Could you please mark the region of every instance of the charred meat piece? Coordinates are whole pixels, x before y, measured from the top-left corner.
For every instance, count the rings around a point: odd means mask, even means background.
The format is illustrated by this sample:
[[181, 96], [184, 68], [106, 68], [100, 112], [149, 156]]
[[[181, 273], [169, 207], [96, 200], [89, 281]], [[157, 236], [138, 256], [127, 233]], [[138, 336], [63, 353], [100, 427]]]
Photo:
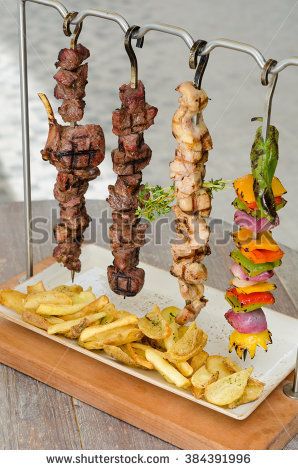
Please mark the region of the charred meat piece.
[[79, 44], [73, 49], [65, 48], [61, 50], [58, 55], [58, 60], [55, 64], [56, 68], [60, 67], [67, 70], [71, 71], [75, 70], [90, 56], [90, 52], [87, 48], [80, 44]]
[[112, 253], [114, 257], [114, 265], [119, 271], [123, 271], [137, 266], [139, 262], [139, 248], [128, 248], [120, 246], [122, 247], [118, 248], [117, 248], [112, 251]]
[[129, 297], [134, 296], [138, 294], [142, 288], [144, 283], [145, 273], [143, 269], [137, 267], [133, 268], [125, 269], [125, 271], [120, 271], [114, 266], [108, 266], [107, 272], [109, 284], [112, 290], [117, 294]]
[[59, 170], [79, 170], [97, 167], [104, 160], [105, 141], [103, 132], [100, 126], [92, 124], [82, 125], [78, 125], [74, 127], [66, 126], [61, 126], [56, 122], [50, 125], [50, 130], [45, 147], [41, 152], [44, 160], [48, 160]]

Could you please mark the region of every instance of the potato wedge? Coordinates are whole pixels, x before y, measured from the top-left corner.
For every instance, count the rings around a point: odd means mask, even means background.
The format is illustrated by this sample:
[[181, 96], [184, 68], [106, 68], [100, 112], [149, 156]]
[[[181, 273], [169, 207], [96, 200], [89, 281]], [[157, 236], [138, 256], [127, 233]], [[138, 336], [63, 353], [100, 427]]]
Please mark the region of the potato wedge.
[[226, 358], [225, 356], [215, 355], [211, 355], [207, 358], [206, 363], [206, 367], [210, 373], [215, 374], [217, 371], [219, 379], [230, 375], [235, 372], [229, 368], [226, 362]]
[[66, 321], [53, 325], [51, 325], [48, 329], [48, 334], [52, 335], [57, 333], [62, 334], [67, 332], [74, 326], [75, 326], [79, 325], [81, 320], [85, 322], [83, 327], [86, 327], [92, 323], [93, 322], [101, 318], [104, 314], [99, 312], [99, 313], [94, 314], [78, 319]]
[[176, 322], [175, 320], [176, 316], [180, 313], [180, 309], [176, 307], [172, 306], [164, 308], [161, 312], [161, 314], [165, 320], [166, 320], [170, 327], [171, 332], [169, 336], [163, 340], [164, 342], [164, 348], [167, 350], [171, 349], [174, 345], [174, 344], [179, 338], [179, 326]]
[[191, 383], [188, 378], [185, 377], [166, 360], [156, 351], [152, 349], [147, 349], [145, 352], [145, 357], [164, 378], [168, 382], [173, 384], [180, 388], [186, 389], [190, 387]]
[[203, 331], [198, 328], [194, 321], [188, 328], [184, 335], [166, 352], [166, 358], [171, 362], [178, 362], [187, 361], [196, 354], [198, 353], [202, 346], [200, 346], [203, 336]]
[[186, 325], [181, 326], [177, 325], [179, 326], [178, 333], [178, 337], [179, 339], [182, 338], [182, 337], [186, 332], [188, 330], [188, 326], [184, 326]]
[[122, 345], [122, 350], [126, 352], [133, 360], [136, 364], [137, 364], [142, 368], [151, 370], [155, 368], [154, 367], [150, 362], [146, 360], [145, 356], [138, 353], [136, 349], [131, 346], [131, 343], [129, 343], [123, 346]]
[[96, 313], [100, 311], [101, 311], [104, 307], [106, 311], [108, 308], [112, 310], [115, 309], [114, 305], [109, 303], [109, 299], [107, 296], [103, 295], [88, 304], [78, 312], [71, 315], [66, 316], [65, 319], [67, 320], [71, 320], [83, 317], [89, 314]]
[[44, 304], [65, 305], [72, 305], [72, 301], [70, 297], [62, 292], [52, 291], [47, 291], [43, 292], [35, 293], [27, 295], [24, 305], [25, 309], [37, 309], [40, 304]]
[[206, 386], [204, 394], [205, 399], [210, 403], [220, 406], [226, 406], [239, 399], [243, 394], [247, 384], [249, 378], [252, 372], [253, 368], [251, 367], [222, 378]]
[[248, 380], [247, 385], [242, 396], [237, 400], [236, 400], [228, 405], [228, 408], [234, 408], [243, 404], [245, 404], [254, 401], [258, 399], [262, 393], [264, 389], [264, 383], [255, 379], [250, 377]]
[[115, 346], [105, 346], [104, 348], [104, 352], [109, 356], [116, 360], [121, 362], [129, 366], [134, 367], [139, 367], [139, 365], [124, 351], [119, 347]]
[[42, 292], [46, 291], [45, 287], [42, 281], [38, 281], [36, 284], [29, 286], [27, 286], [27, 294], [31, 294], [35, 293]]
[[193, 391], [195, 395], [198, 399], [203, 397], [206, 386], [218, 380], [218, 371], [214, 374], [210, 373], [206, 367], [207, 366], [203, 365], [195, 372], [191, 378], [191, 382], [194, 389]]
[[27, 297], [26, 294], [20, 292], [16, 290], [8, 289], [4, 289], [6, 290], [0, 290], [0, 304], [10, 309], [11, 309], [20, 314], [24, 312], [25, 311], [25, 307], [24, 305], [26, 297]]
[[141, 331], [149, 338], [157, 340], [161, 340], [167, 338], [171, 332], [170, 327], [166, 320], [164, 319], [158, 306], [155, 304], [151, 311], [143, 317], [138, 320], [138, 325]]
[[54, 288], [53, 290], [67, 294], [78, 294], [83, 291], [83, 288], [79, 285], [71, 284], [73, 285], [60, 285]]
[[243, 369], [242, 368], [241, 366], [237, 364], [228, 357], [225, 357], [224, 362], [226, 367], [227, 367], [231, 374], [237, 372], [238, 372]]
[[21, 318], [26, 322], [36, 327], [47, 331], [50, 325], [47, 320], [43, 317], [33, 312], [30, 312], [26, 311], [22, 313]]
[[[173, 306], [171, 306], [164, 308], [161, 312], [161, 313], [165, 320], [169, 323], [175, 322], [175, 318], [178, 316], [181, 311], [182, 310], [177, 307]], [[177, 325], [179, 328], [178, 324]]]
[[207, 352], [203, 350], [200, 350], [196, 355], [191, 358], [190, 363], [190, 364], [194, 371], [195, 372], [201, 367], [205, 364], [208, 357], [209, 356]]
[[102, 349], [104, 345], [112, 345], [119, 346], [130, 343], [135, 341], [139, 341], [143, 338], [143, 333], [137, 328], [133, 325], [127, 325], [129, 326], [124, 326], [110, 330], [104, 331], [100, 334], [96, 335], [95, 338], [88, 341], [83, 342], [79, 341], [79, 344], [83, 347], [87, 349]]

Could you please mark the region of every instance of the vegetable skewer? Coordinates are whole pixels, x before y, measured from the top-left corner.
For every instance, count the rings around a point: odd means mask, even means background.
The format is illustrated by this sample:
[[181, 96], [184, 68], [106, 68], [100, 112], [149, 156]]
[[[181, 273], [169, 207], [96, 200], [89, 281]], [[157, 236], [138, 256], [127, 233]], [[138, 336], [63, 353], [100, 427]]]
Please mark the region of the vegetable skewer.
[[271, 230], [280, 224], [277, 212], [287, 202], [282, 198], [286, 191], [278, 178], [274, 176], [278, 158], [278, 132], [276, 128], [270, 125], [268, 131], [268, 137], [264, 140], [262, 134], [262, 127], [258, 128], [251, 152], [251, 161], [252, 173], [239, 178], [234, 181], [234, 188], [237, 196], [233, 203], [236, 209], [234, 220], [239, 229], [232, 235], [237, 248], [231, 252], [233, 263], [230, 269], [234, 277], [231, 281], [232, 286], [226, 290], [226, 298], [232, 308], [224, 315], [234, 330], [230, 336], [229, 348], [230, 352], [235, 348], [236, 353], [241, 359], [245, 359], [248, 353], [253, 359], [258, 345], [266, 350], [271, 341], [271, 334], [268, 329], [265, 315], [262, 306], [274, 304], [275, 300], [272, 292], [276, 287], [272, 282], [268, 282], [274, 274], [275, 267], [279, 266], [284, 253], [272, 237]]

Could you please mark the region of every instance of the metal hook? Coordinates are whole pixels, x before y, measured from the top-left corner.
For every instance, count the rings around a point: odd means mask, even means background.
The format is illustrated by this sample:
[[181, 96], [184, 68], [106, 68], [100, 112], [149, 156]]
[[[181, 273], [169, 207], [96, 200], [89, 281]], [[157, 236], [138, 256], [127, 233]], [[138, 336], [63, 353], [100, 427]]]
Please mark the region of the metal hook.
[[[201, 55], [207, 43], [205, 40], [199, 40], [195, 41], [193, 45], [190, 50], [189, 63], [189, 67], [192, 69], [196, 69], [194, 80], [194, 85], [197, 89], [201, 89], [201, 85], [203, 77], [209, 58], [209, 54]], [[200, 60], [198, 64], [198, 56], [200, 56]]]
[[65, 17], [63, 23], [63, 31], [65, 35], [69, 37], [72, 36], [70, 45], [71, 49], [75, 49], [80, 34], [82, 30], [83, 22], [77, 23], [73, 32], [71, 31], [70, 26], [71, 23], [78, 14], [78, 12], [69, 12]]
[[277, 63], [277, 61], [273, 59], [269, 59], [265, 64], [262, 71], [261, 78], [261, 82], [263, 86], [268, 86], [267, 93], [265, 101], [264, 113], [262, 129], [262, 134], [264, 141], [267, 139], [270, 125], [271, 114], [272, 108], [272, 102], [275, 89], [277, 82], [278, 74], [272, 75], [270, 79], [269, 75], [271, 70]]
[[[129, 27], [125, 35], [124, 43], [126, 51], [130, 60], [131, 68], [131, 77], [130, 81], [131, 87], [132, 88], [136, 89], [138, 85], [138, 65], [136, 56], [132, 47], [131, 41], [133, 37], [133, 36], [140, 28], [140, 27], [136, 25], [132, 25], [134, 26]], [[138, 48], [143, 46], [144, 39], [142, 38], [139, 40], [137, 40], [137, 44]]]

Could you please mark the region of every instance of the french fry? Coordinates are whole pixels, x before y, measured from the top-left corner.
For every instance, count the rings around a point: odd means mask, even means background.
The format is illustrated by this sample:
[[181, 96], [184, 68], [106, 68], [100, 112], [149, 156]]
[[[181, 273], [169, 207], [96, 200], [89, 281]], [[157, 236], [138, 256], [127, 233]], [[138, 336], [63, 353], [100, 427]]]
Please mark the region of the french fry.
[[8, 289], [4, 290], [0, 290], [0, 304], [10, 309], [11, 309], [20, 314], [24, 312], [25, 310], [24, 302], [26, 298], [26, 294], [20, 292], [16, 290]]
[[76, 293], [71, 296], [73, 304], [88, 304], [96, 300], [96, 296], [90, 291], [83, 291], [79, 293]]
[[226, 406], [239, 399], [243, 394], [247, 384], [249, 378], [252, 372], [253, 368], [251, 367], [222, 378], [206, 386], [204, 394], [206, 400], [210, 403], [220, 406]]
[[48, 329], [48, 334], [52, 334], [51, 335], [59, 333], [60, 334], [68, 332], [72, 327], [77, 325], [80, 324], [80, 321], [85, 321], [85, 326], [95, 321], [100, 319], [105, 314], [101, 313], [95, 313], [97, 314], [92, 314], [88, 316], [74, 320], [66, 321], [64, 321], [55, 325], [51, 325]]
[[96, 336], [101, 334], [104, 332], [112, 330], [119, 327], [131, 325], [136, 325], [138, 322], [138, 317], [134, 315], [130, 315], [125, 317], [108, 324], [91, 327], [86, 328], [82, 333], [80, 337], [80, 342], [84, 342], [97, 339]]
[[43, 292], [35, 293], [27, 295], [24, 305], [25, 309], [33, 309], [31, 310], [37, 309], [40, 304], [44, 304], [65, 305], [72, 305], [72, 301], [70, 297], [64, 293], [56, 291], [47, 291]]
[[53, 323], [53, 325], [61, 323], [64, 323], [64, 319], [60, 317], [59, 319], [59, 317], [51, 316], [46, 316], [48, 317], [44, 317], [47, 321], [48, 323], [52, 325]]
[[83, 342], [79, 341], [79, 344], [83, 347], [87, 349], [102, 349], [106, 345], [121, 346], [132, 342], [141, 340], [143, 336], [142, 332], [137, 328], [133, 325], [129, 325], [111, 329], [113, 330], [104, 331], [100, 334], [96, 334], [96, 339], [92, 339], [89, 341]]
[[31, 294], [41, 292], [47, 291], [46, 290], [42, 281], [38, 281], [36, 284], [29, 286], [27, 286], [27, 294]]
[[208, 357], [208, 353], [206, 351], [202, 350], [200, 350], [196, 355], [191, 358], [190, 363], [190, 364], [194, 371], [195, 372], [201, 367], [205, 364]]
[[181, 374], [188, 378], [192, 376], [193, 372], [193, 368], [191, 366], [187, 361], [182, 361], [184, 362], [179, 362], [173, 363], [178, 370]]
[[82, 310], [87, 304], [62, 305], [58, 305], [47, 303], [49, 304], [40, 304], [37, 309], [36, 312], [41, 315], [46, 316], [61, 316], [73, 314], [78, 312]]
[[147, 349], [145, 352], [145, 357], [164, 378], [168, 382], [173, 384], [180, 388], [186, 389], [190, 387], [191, 382], [185, 377], [167, 361], [156, 351], [152, 349]]
[[33, 312], [30, 312], [26, 311], [22, 313], [21, 317], [23, 321], [39, 328], [47, 331], [50, 325], [47, 320], [43, 317]]
[[80, 318], [85, 316], [89, 314], [96, 313], [100, 312], [104, 307], [105, 309], [106, 310], [111, 309], [111, 310], [115, 308], [114, 305], [109, 303], [109, 299], [107, 296], [103, 295], [88, 304], [78, 312], [74, 314], [66, 316], [65, 317], [66, 320], [71, 320]]
[[138, 320], [138, 325], [141, 331], [149, 338], [156, 340], [161, 340], [166, 338], [171, 335], [171, 330], [169, 325], [165, 319], [164, 319], [158, 306], [154, 304], [153, 310], [143, 317]]

